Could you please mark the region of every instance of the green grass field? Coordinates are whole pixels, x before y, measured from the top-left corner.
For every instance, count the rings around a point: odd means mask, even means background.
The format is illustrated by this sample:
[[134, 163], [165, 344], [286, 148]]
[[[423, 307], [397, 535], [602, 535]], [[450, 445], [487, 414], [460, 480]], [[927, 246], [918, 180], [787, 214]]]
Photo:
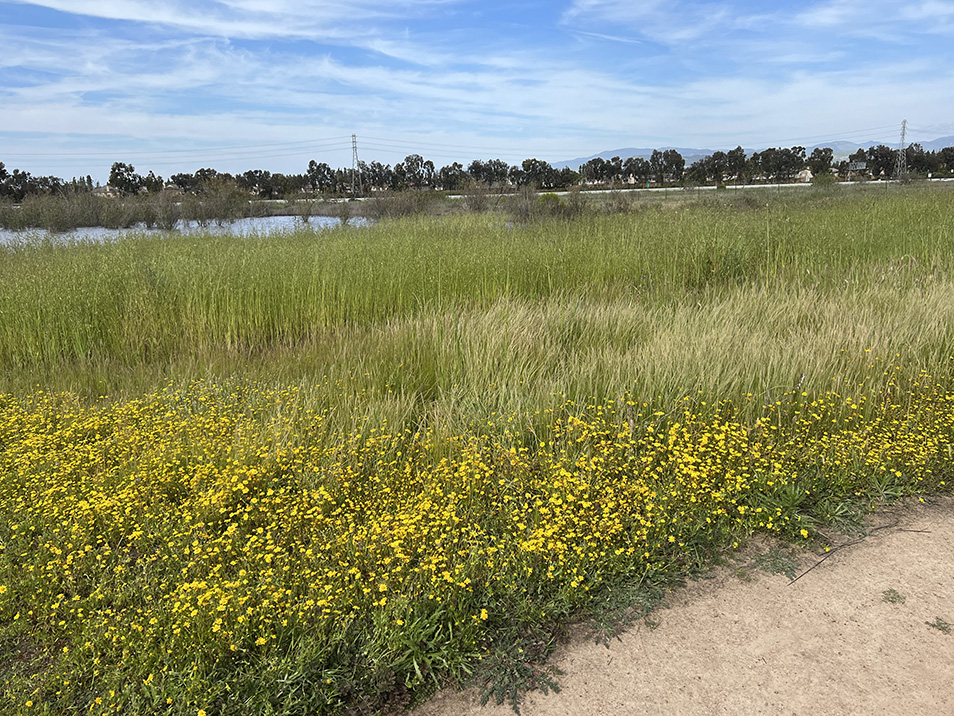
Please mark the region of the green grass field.
[[316, 713], [407, 704], [445, 680], [475, 678], [497, 694], [546, 679], [541, 663], [563, 625], [588, 614], [602, 616], [697, 568], [757, 530], [804, 542], [887, 498], [950, 490], [954, 431], [954, 191], [931, 185], [886, 190], [716, 193], [627, 200], [622, 214], [588, 210], [571, 220], [537, 218], [517, 225], [497, 213], [414, 216], [364, 228], [258, 237], [134, 236], [107, 243], [25, 242], [0, 250], [0, 642], [4, 710], [10, 713]]

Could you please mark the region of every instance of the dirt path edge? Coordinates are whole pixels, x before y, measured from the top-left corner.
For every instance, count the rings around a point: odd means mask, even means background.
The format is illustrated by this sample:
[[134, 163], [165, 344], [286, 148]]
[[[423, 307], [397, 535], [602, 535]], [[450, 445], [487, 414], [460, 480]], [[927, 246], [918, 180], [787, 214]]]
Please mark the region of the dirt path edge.
[[[878, 714], [883, 715], [954, 714], [954, 634], [944, 627], [954, 625], [954, 498], [933, 498], [923, 503], [909, 500], [870, 516], [867, 536], [862, 539], [838, 536], [833, 554], [807, 550], [797, 556], [797, 581], [752, 567], [746, 556], [667, 596], [668, 608], [653, 613], [656, 629], [642, 624], [629, 630], [607, 648], [584, 638], [582, 629], [550, 661], [564, 672], [559, 693], [527, 695], [520, 712], [526, 716], [593, 714], [813, 714]], [[415, 716], [503, 716], [514, 712], [508, 705], [480, 707], [476, 690], [441, 693], [414, 711]]]

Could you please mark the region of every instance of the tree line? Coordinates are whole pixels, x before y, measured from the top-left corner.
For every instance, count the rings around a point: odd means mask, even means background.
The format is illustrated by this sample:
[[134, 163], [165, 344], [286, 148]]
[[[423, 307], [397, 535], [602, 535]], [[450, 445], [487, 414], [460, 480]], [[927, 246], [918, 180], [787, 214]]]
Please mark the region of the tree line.
[[[584, 184], [594, 186], [684, 186], [793, 181], [804, 168], [815, 174], [846, 179], [896, 179], [898, 151], [883, 144], [856, 151], [845, 160], [835, 163], [832, 148], [815, 148], [809, 155], [804, 147], [774, 148], [748, 154], [740, 146], [726, 152], [716, 151], [688, 165], [677, 149], [654, 150], [649, 157], [593, 158], [575, 169], [555, 168], [544, 160], [529, 158], [516, 166], [499, 159], [473, 160], [466, 168], [459, 162], [440, 167], [415, 152], [393, 166], [375, 161], [359, 163], [357, 175], [349, 168], [333, 168], [326, 163], [311, 160], [302, 174], [285, 174], [256, 169], [233, 175], [205, 167], [193, 173], [176, 173], [166, 180], [151, 171], [142, 176], [130, 163], [116, 162], [112, 165], [107, 186], [124, 196], [157, 192], [173, 188], [188, 194], [198, 194], [211, 187], [228, 185], [263, 199], [275, 199], [307, 193], [349, 194], [357, 184], [365, 191], [441, 189], [456, 192], [477, 185], [495, 188], [530, 186], [545, 190], [563, 189]], [[16, 168], [10, 173], [0, 161], [0, 197], [20, 203], [26, 196], [72, 192], [92, 192], [95, 188], [90, 176], [65, 181], [55, 176], [35, 176]], [[904, 150], [908, 173], [921, 176], [934, 175], [954, 176], [954, 146], [928, 152], [919, 144], [912, 144]]]

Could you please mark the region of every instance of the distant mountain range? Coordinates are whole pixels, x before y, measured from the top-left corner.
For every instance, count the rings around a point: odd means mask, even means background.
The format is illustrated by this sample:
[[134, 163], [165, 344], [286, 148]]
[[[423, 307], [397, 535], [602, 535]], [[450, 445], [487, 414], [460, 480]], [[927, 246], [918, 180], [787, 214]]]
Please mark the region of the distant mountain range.
[[[574, 170], [594, 158], [600, 158], [608, 160], [618, 156], [624, 159], [631, 157], [638, 157], [649, 158], [655, 149], [662, 151], [673, 149], [679, 152], [685, 160], [687, 166], [696, 161], [712, 154], [717, 150], [697, 148], [690, 148], [665, 146], [657, 148], [624, 148], [606, 151], [589, 156], [557, 162], [552, 165], [556, 169], [568, 167]], [[836, 162], [845, 159], [859, 149], [865, 149], [885, 143], [873, 141], [858, 143], [843, 141], [833, 141], [813, 145], [805, 148], [809, 155], [816, 147], [827, 148], [832, 148]], [[954, 136], [948, 136], [925, 142], [919, 142], [925, 151], [936, 151], [946, 147], [954, 146]], [[768, 147], [764, 147], [760, 149], [745, 148], [747, 156], [757, 151], [762, 151]]]
[[648, 159], [656, 149], [663, 151], [674, 149], [685, 159], [687, 166], [695, 161], [711, 154], [717, 150], [665, 146], [656, 148], [626, 148], [606, 151], [590, 156], [558, 162], [551, 165], [556, 169], [567, 167], [575, 170], [580, 166], [593, 159], [598, 158], [608, 160], [618, 156], [623, 159], [630, 157], [642, 157]]

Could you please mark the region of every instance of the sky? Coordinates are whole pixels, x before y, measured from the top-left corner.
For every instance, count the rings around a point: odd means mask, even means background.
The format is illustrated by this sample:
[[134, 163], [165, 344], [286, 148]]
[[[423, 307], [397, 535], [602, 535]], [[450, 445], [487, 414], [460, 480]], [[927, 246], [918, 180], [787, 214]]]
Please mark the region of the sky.
[[441, 165], [495, 157], [515, 164], [531, 156], [554, 162], [624, 147], [762, 148], [839, 141], [878, 141], [897, 147], [902, 119], [909, 120], [908, 141], [925, 141], [954, 134], [954, 0], [837, 0], [696, 2], [679, 0], [0, 0], [0, 162], [38, 175], [87, 176], [105, 182], [112, 162], [123, 161], [164, 176], [205, 167], [237, 173], [252, 168], [301, 174], [310, 160], [350, 167], [354, 134], [360, 160], [394, 164], [413, 152]]

